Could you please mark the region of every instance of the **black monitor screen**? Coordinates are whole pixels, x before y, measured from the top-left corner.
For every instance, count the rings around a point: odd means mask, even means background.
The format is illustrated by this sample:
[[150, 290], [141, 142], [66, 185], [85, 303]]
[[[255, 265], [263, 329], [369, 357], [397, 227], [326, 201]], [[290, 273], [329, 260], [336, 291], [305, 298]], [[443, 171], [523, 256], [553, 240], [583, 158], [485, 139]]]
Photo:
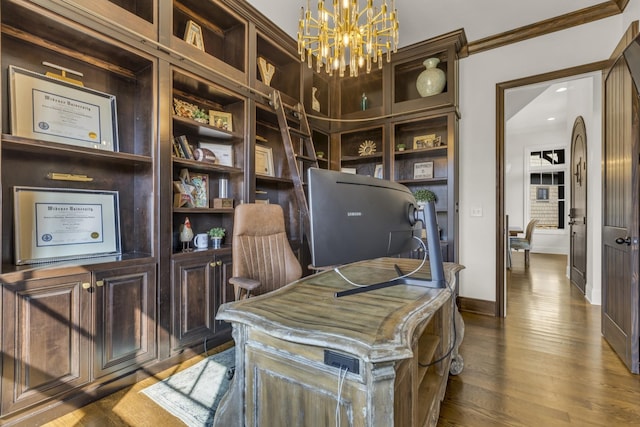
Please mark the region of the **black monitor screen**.
[[421, 223], [414, 220], [414, 214], [417, 204], [413, 195], [406, 186], [393, 182], [366, 176], [312, 168], [309, 172], [308, 182], [311, 234], [312, 265], [319, 267], [339, 265], [362, 260], [397, 255], [415, 249], [417, 243], [413, 236], [420, 236]]

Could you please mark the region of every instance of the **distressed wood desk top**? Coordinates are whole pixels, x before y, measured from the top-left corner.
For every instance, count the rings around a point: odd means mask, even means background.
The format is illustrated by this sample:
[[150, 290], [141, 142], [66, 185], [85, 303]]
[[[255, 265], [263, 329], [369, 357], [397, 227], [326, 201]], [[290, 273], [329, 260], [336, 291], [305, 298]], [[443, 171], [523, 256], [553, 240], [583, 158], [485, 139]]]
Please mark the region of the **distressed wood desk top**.
[[[216, 319], [245, 324], [276, 338], [308, 345], [316, 345], [350, 353], [367, 362], [375, 363], [412, 357], [411, 338], [416, 327], [429, 317], [451, 298], [451, 290], [401, 285], [339, 298], [333, 296], [336, 292], [353, 288], [332, 269], [299, 280], [271, 293], [222, 305]], [[368, 285], [391, 279], [397, 276], [393, 266], [397, 264], [406, 274], [419, 266], [421, 260], [391, 258], [381, 258], [347, 265], [339, 269], [352, 282]], [[456, 274], [463, 266], [453, 263], [445, 263], [445, 278], [450, 287], [455, 290]], [[419, 278], [430, 278], [428, 262], [412, 277]]]

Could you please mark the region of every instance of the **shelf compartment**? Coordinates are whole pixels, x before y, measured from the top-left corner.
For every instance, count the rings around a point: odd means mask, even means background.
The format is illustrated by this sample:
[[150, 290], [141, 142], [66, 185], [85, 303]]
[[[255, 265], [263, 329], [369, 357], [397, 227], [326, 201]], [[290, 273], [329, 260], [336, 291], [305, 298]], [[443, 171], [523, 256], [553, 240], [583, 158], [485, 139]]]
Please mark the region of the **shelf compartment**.
[[[82, 81], [86, 87], [115, 96], [117, 117], [118, 147], [118, 152], [151, 156], [151, 151], [154, 119], [153, 90], [153, 68], [152, 61], [137, 53], [130, 51], [115, 42], [111, 44], [99, 39], [93, 39], [86, 33], [55, 23], [52, 32], [66, 34], [69, 40], [84, 40], [81, 45], [70, 46], [68, 40], [60, 40], [48, 41], [33, 34], [28, 34], [17, 27], [3, 27], [2, 52], [2, 63], [19, 67], [42, 74], [48, 71], [58, 72], [41, 64], [43, 60], [84, 73]], [[46, 25], [39, 24], [35, 26], [51, 28]], [[24, 51], [29, 51], [30, 55], [24, 55]], [[79, 51], [71, 50], [77, 48], [83, 49]]]
[[[383, 71], [375, 69], [369, 75], [363, 72], [357, 77], [345, 77], [340, 80], [340, 116], [346, 116], [356, 115], [363, 116], [375, 115], [384, 107], [383, 82]], [[367, 99], [367, 104], [365, 109], [362, 108], [362, 95], [365, 94]]]
[[[226, 64], [241, 73], [245, 72], [245, 43], [247, 23], [221, 4], [211, 1], [203, 2], [199, 0], [173, 0], [173, 31], [172, 48], [181, 52], [190, 52], [188, 56], [199, 56], [198, 51], [203, 53], [203, 63], [208, 62], [204, 55], [218, 59], [222, 64]], [[202, 50], [195, 46], [184, 41], [184, 37], [188, 21], [192, 21], [199, 25], [201, 29], [203, 46]]]
[[[256, 68], [257, 88], [268, 94], [274, 89], [276, 89], [295, 100], [300, 100], [301, 74], [302, 66], [299, 59], [291, 55], [262, 35], [258, 34], [257, 39]], [[262, 56], [267, 62], [276, 68], [269, 85], [263, 82], [257, 61]], [[282, 99], [285, 103], [288, 101]]]
[[430, 104], [439, 98], [448, 98], [448, 90], [450, 85], [448, 79], [441, 93], [423, 98], [418, 92], [416, 84], [419, 75], [426, 69], [423, 63], [427, 58], [438, 58], [440, 62], [437, 66], [448, 78], [448, 60], [447, 51], [430, 54], [424, 55], [412, 60], [405, 62], [397, 63], [393, 65], [393, 76], [394, 82], [393, 86], [394, 92], [394, 103], [399, 103], [412, 100], [419, 100]]

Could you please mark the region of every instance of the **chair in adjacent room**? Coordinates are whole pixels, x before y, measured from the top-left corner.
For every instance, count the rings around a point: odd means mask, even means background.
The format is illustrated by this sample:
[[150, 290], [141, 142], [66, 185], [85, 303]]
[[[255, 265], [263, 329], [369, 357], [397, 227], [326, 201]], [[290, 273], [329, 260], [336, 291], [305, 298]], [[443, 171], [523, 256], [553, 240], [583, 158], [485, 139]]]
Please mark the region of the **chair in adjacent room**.
[[302, 269], [287, 239], [283, 211], [280, 205], [274, 204], [243, 204], [235, 207], [232, 246], [233, 277], [228, 280], [234, 287], [236, 300], [272, 291], [299, 279], [302, 275]]
[[532, 247], [532, 240], [533, 234], [535, 227], [538, 222], [538, 219], [533, 219], [527, 224], [524, 237], [510, 237], [510, 249], [520, 250], [524, 250], [524, 259], [525, 267], [529, 267], [530, 261], [530, 251]]

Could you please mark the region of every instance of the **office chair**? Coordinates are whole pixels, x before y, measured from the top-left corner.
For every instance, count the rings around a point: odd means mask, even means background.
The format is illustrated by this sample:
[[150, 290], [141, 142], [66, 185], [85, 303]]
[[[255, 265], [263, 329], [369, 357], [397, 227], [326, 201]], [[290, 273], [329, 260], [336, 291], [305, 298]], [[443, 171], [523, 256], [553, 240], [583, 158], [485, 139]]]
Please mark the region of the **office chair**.
[[532, 219], [527, 225], [525, 232], [525, 237], [510, 237], [510, 249], [520, 250], [524, 250], [525, 254], [525, 267], [529, 267], [530, 261], [530, 251], [532, 247], [532, 242], [533, 232], [538, 221], [537, 219]]
[[247, 298], [252, 294], [256, 295], [266, 293], [279, 288], [296, 280], [302, 276], [302, 269], [288, 242], [285, 227], [283, 210], [279, 204], [243, 204], [235, 207], [232, 243], [233, 276], [228, 282], [234, 285], [235, 299]]

